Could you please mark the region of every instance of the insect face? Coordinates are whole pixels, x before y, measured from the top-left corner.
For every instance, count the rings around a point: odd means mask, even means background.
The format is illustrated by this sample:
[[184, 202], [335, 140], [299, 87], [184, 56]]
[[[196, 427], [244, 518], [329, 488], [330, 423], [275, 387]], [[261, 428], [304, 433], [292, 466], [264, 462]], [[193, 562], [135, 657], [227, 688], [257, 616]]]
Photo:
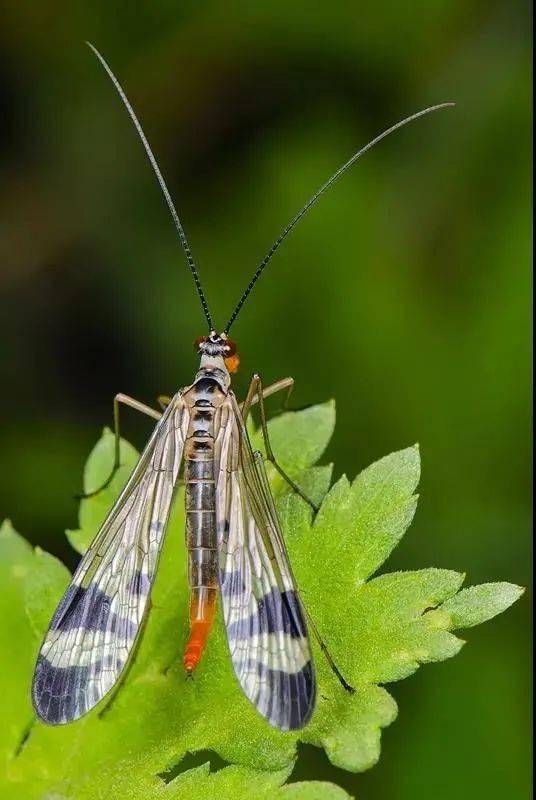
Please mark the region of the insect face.
[[224, 360], [227, 370], [231, 373], [236, 373], [239, 367], [240, 359], [237, 353], [235, 342], [227, 338], [225, 333], [217, 333], [213, 331], [206, 337], [200, 337], [194, 341], [194, 345], [197, 351], [201, 355], [206, 355], [212, 357], [221, 356]]

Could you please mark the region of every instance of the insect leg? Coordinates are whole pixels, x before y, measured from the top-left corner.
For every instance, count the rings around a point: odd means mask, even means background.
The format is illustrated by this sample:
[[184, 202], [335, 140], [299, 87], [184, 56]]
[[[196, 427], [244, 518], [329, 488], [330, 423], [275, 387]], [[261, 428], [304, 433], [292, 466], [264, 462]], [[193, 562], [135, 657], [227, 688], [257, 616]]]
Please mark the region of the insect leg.
[[[282, 406], [282, 410], [286, 410], [288, 406], [290, 396], [294, 386], [294, 379], [291, 377], [287, 377], [271, 384], [262, 390], [262, 397], [265, 399], [273, 394], [286, 389], [285, 397]], [[255, 375], [251, 382], [246, 400], [240, 406], [244, 420], [246, 420], [251, 406], [259, 402], [257, 391], [259, 383], [256, 379]], [[248, 404], [246, 410], [246, 403]]]
[[356, 693], [356, 689], [348, 683], [345, 679], [328, 649], [328, 647], [322, 639], [314, 622], [306, 607], [304, 605], [305, 612], [308, 620], [309, 626], [313, 633], [330, 667], [343, 687], [348, 693], [352, 694]]
[[250, 409], [254, 402], [258, 402], [258, 392], [260, 381], [258, 375], [253, 375], [248, 390], [246, 397], [242, 404], [240, 404], [240, 409], [244, 425], [246, 422]]
[[[258, 398], [263, 437], [267, 458], [292, 489], [306, 502], [310, 505], [316, 515], [318, 511], [318, 507], [300, 488], [286, 473], [278, 463], [273, 452], [270, 442], [264, 404], [264, 394], [262, 385], [262, 381], [259, 375], [254, 375], [244, 405], [245, 413], [247, 413], [253, 401], [254, 394]], [[256, 383], [256, 388], [254, 388], [252, 393], [252, 388]], [[249, 405], [246, 405], [249, 399]]]
[[94, 491], [87, 493], [83, 493], [76, 495], [76, 499], [87, 499], [96, 495], [109, 486], [120, 465], [120, 403], [128, 406], [155, 419], [160, 419], [161, 413], [135, 399], [119, 392], [114, 398], [113, 404], [114, 412], [114, 434], [115, 440], [114, 461], [111, 473], [104, 483]]
[[[133, 398], [120, 392], [114, 399], [114, 415], [115, 413], [115, 408], [118, 408], [118, 404], [121, 403], [128, 406], [157, 420], [159, 420], [162, 416], [160, 412]], [[117, 413], [117, 420], [118, 418], [118, 411]]]

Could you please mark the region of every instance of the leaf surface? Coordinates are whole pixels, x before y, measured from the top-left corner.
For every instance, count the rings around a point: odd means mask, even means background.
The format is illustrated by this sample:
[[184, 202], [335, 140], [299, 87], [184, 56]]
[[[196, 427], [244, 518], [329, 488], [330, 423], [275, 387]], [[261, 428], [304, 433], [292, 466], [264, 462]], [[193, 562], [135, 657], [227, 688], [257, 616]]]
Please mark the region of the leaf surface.
[[[420, 465], [418, 447], [411, 447], [384, 457], [361, 472], [353, 482], [343, 476], [330, 488], [331, 468], [315, 466], [334, 429], [334, 406], [331, 402], [302, 411], [285, 413], [269, 423], [274, 450], [284, 466], [321, 508], [314, 521], [310, 507], [290, 491], [280, 476], [272, 475], [275, 495], [299, 589], [324, 642], [356, 694], [349, 694], [341, 687], [318, 647], [314, 646], [319, 685], [317, 708], [310, 724], [302, 731], [284, 734], [270, 727], [243, 696], [232, 671], [222, 624], [219, 618], [205, 655], [193, 681], [186, 681], [181, 661], [188, 630], [188, 592], [184, 538], [184, 496], [179, 489], [171, 518], [143, 639], [122, 687], [85, 718], [71, 725], [53, 729], [33, 720], [29, 694], [33, 665], [50, 617], [68, 581], [68, 571], [52, 556], [33, 548], [6, 523], [0, 533], [0, 612], [8, 620], [0, 634], [0, 656], [6, 689], [0, 750], [6, 769], [5, 796], [31, 800], [45, 797], [66, 800], [133, 798], [229, 798], [254, 797], [281, 800], [348, 797], [340, 788], [319, 782], [288, 783], [299, 740], [321, 747], [336, 766], [355, 772], [370, 768], [379, 759], [381, 729], [396, 719], [397, 705], [383, 685], [409, 676], [422, 664], [455, 656], [463, 643], [452, 631], [484, 622], [514, 603], [522, 590], [509, 584], [489, 584], [460, 591], [464, 575], [449, 570], [429, 569], [375, 575], [408, 528], [415, 512]], [[81, 503], [79, 530], [67, 535], [79, 553], [85, 550], [137, 459], [136, 450], [123, 441], [121, 470], [104, 492]], [[89, 491], [108, 479], [113, 461], [113, 435], [106, 429], [87, 461], [84, 484]], [[211, 750], [228, 765], [216, 771], [209, 762], [181, 772], [181, 763], [186, 754]], [[253, 432], [254, 447], [263, 448], [260, 431]]]

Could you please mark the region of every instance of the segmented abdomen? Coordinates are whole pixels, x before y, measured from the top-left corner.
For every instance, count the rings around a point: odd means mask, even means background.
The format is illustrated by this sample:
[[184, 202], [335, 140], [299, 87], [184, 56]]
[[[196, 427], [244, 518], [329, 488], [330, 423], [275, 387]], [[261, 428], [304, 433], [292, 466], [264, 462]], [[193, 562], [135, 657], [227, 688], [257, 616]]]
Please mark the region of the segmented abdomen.
[[202, 655], [214, 618], [218, 586], [218, 563], [216, 525], [214, 463], [214, 416], [217, 411], [211, 401], [211, 395], [220, 388], [206, 380], [194, 387], [195, 401], [191, 410], [190, 422], [184, 452], [184, 476], [186, 495], [186, 544], [188, 552], [188, 570], [190, 589], [190, 634], [184, 656], [185, 669], [190, 673], [195, 669]]

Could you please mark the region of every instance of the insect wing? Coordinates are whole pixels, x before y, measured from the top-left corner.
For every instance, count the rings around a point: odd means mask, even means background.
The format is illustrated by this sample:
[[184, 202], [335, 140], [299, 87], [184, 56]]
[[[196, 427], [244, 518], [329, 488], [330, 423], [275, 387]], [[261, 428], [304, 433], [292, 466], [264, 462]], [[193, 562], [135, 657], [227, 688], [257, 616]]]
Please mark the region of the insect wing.
[[308, 721], [314, 708], [316, 688], [314, 671], [304, 614], [286, 554], [280, 526], [264, 468], [262, 457], [253, 453], [236, 399], [230, 393], [228, 418], [220, 433], [216, 448], [219, 461], [216, 490], [220, 557], [220, 583], [224, 621], [234, 670], [244, 692], [260, 713], [275, 727], [285, 730], [302, 728]]
[[55, 613], [41, 648], [35, 668], [32, 695], [35, 710], [41, 719], [50, 724], [60, 724], [76, 720], [96, 705], [116, 684], [132, 653], [148, 606], [148, 600], [169, 515], [180, 466], [188, 422], [188, 410], [178, 394], [166, 409], [128, 482], [81, 562]]

